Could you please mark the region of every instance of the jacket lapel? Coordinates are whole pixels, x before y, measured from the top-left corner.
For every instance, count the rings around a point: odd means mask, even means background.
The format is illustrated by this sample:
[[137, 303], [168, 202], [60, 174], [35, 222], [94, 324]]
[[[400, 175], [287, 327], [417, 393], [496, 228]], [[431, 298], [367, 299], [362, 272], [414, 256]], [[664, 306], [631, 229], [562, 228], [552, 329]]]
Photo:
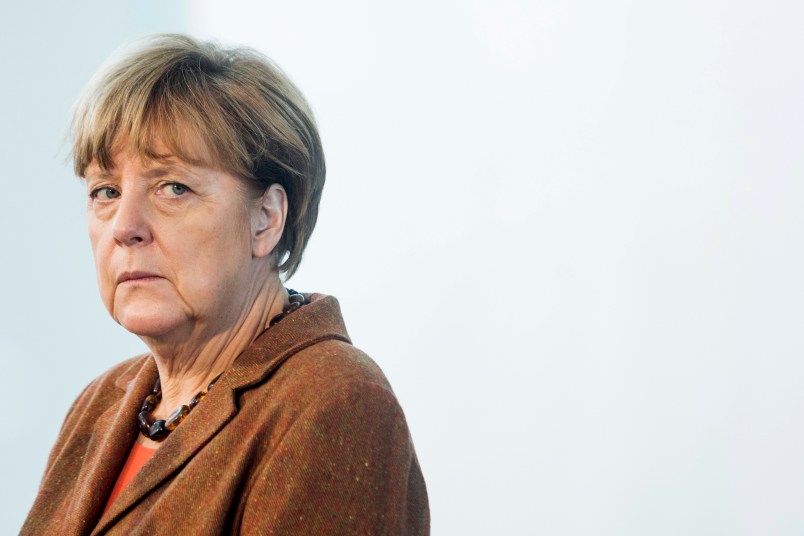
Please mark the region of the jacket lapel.
[[221, 429], [230, 418], [235, 415], [236, 411], [232, 389], [224, 389], [220, 379], [207, 396], [182, 423], [162, 444], [152, 457], [117, 498], [100, 520], [92, 534], [101, 533], [119, 517], [173, 474]]
[[95, 429], [86, 447], [87, 458], [83, 461], [71, 501], [67, 506], [65, 515], [68, 525], [65, 529], [65, 533], [78, 533], [85, 534], [101, 514], [138, 431], [135, 420], [140, 401], [149, 392], [148, 381], [152, 384], [156, 377], [156, 369], [154, 361], [150, 358], [144, 366], [134, 373], [122, 375], [115, 384], [125, 392], [119, 401], [111, 405], [94, 424]]
[[[119, 517], [187, 463], [189, 459], [213, 438], [237, 412], [237, 391], [261, 382], [265, 379], [290, 356], [304, 348], [320, 341], [333, 338], [350, 342], [335, 298], [312, 294], [310, 303], [260, 335], [244, 353], [239, 356], [232, 368], [224, 373], [206, 397], [168, 437], [99, 521], [92, 534], [102, 533]], [[154, 374], [150, 384], [136, 391], [142, 395], [134, 405], [129, 420], [133, 431], [125, 448], [130, 449], [137, 432], [135, 422], [136, 412], [156, 378]], [[122, 468], [118, 466], [112, 477], [114, 482]], [[128, 453], [121, 455], [124, 461]]]

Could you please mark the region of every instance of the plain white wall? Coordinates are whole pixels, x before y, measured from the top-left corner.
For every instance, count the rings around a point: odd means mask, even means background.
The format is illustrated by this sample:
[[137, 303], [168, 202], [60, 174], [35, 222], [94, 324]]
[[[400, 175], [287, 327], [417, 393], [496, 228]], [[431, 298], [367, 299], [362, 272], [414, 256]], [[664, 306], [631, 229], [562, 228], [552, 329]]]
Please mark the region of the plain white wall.
[[[46, 455], [69, 403], [92, 377], [142, 346], [107, 319], [97, 297], [83, 222], [83, 191], [55, 156], [73, 98], [102, 59], [131, 36], [170, 28], [260, 49], [280, 63], [308, 97], [319, 120], [328, 161], [328, 178], [319, 223], [301, 270], [288, 285], [337, 295], [352, 336], [386, 371], [405, 409], [430, 492], [434, 534], [673, 534], [801, 534], [804, 530], [804, 467], [802, 331], [804, 292], [802, 185], [804, 128], [801, 5], [794, 2], [681, 1], [676, 3], [491, 0], [389, 3], [351, 2], [195, 2], [164, 7], [150, 2], [75, 11], [75, 6], [21, 7], [1, 18], [3, 50], [14, 50], [4, 73], [2, 143], [6, 172], [0, 230], [4, 246], [0, 349], [7, 397], [0, 461], [12, 484], [0, 487], [0, 533], [17, 530], [33, 497]], [[101, 24], [111, 8], [116, 24]]]

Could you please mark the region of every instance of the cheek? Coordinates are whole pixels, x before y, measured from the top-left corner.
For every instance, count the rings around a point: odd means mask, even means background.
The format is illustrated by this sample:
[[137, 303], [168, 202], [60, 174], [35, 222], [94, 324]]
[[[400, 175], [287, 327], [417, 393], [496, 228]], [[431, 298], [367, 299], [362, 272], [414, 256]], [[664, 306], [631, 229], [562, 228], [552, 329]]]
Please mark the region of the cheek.
[[[212, 280], [219, 290], [225, 290], [243, 283], [243, 279], [248, 279], [251, 267], [251, 244], [248, 224], [242, 221], [232, 220], [227, 224], [210, 231], [205, 240], [203, 250], [204, 259], [202, 263], [208, 280]], [[197, 248], [193, 252], [196, 259], [199, 252]]]
[[182, 233], [163, 234], [162, 248], [166, 261], [172, 265], [172, 270], [177, 276], [181, 286], [188, 289], [193, 289], [193, 293], [200, 294], [213, 295], [229, 289], [245, 276], [250, 264], [250, 242], [247, 228], [240, 223], [224, 220], [218, 225], [211, 226], [207, 225], [182, 228]]
[[242, 229], [230, 229], [225, 233], [213, 236], [209, 235], [200, 243], [187, 250], [185, 257], [186, 261], [195, 265], [197, 269], [203, 271], [205, 279], [214, 281], [221, 285], [227, 285], [229, 280], [239, 278], [249, 268], [251, 257], [250, 242]]

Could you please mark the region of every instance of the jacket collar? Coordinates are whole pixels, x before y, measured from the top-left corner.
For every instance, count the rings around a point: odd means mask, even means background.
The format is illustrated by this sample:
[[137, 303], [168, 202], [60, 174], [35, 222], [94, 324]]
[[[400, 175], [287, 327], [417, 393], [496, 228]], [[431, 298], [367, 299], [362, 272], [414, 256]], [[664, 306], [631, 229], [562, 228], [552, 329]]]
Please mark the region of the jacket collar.
[[[100, 519], [92, 534], [101, 534], [119, 517], [177, 471], [224, 427], [238, 413], [237, 391], [247, 389], [262, 382], [289, 357], [302, 349], [327, 339], [337, 339], [350, 342], [336, 298], [317, 294], [307, 296], [309, 303], [260, 335], [237, 359], [232, 367], [223, 374], [203, 401], [162, 444], [156, 452]], [[111, 408], [106, 412], [116, 411], [111, 421], [98, 428], [94, 437], [105, 427], [118, 427], [128, 432], [116, 441], [104, 447], [103, 456], [118, 462], [116, 470], [101, 457], [97, 471], [111, 471], [113, 475], [103, 475], [107, 480], [111, 478], [110, 492], [137, 433], [136, 416], [142, 401], [158, 377], [153, 358], [148, 358], [136, 374], [129, 372], [122, 374], [116, 383], [127, 391], [119, 408]]]

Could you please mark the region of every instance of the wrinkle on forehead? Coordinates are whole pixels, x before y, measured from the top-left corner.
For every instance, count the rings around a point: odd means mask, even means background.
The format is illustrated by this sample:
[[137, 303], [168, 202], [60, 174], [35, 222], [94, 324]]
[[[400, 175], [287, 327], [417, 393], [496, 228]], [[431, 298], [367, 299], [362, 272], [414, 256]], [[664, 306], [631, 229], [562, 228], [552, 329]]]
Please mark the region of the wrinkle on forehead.
[[174, 174], [178, 172], [184, 172], [188, 166], [195, 166], [196, 164], [190, 163], [172, 155], [165, 155], [155, 158], [151, 158], [141, 155], [129, 152], [127, 153], [119, 152], [114, 155], [111, 166], [103, 168], [98, 164], [93, 161], [87, 168], [85, 174], [85, 179], [90, 180], [104, 180], [113, 178], [117, 175], [119, 159], [137, 160], [143, 169], [141, 174], [143, 178], [158, 178]]

